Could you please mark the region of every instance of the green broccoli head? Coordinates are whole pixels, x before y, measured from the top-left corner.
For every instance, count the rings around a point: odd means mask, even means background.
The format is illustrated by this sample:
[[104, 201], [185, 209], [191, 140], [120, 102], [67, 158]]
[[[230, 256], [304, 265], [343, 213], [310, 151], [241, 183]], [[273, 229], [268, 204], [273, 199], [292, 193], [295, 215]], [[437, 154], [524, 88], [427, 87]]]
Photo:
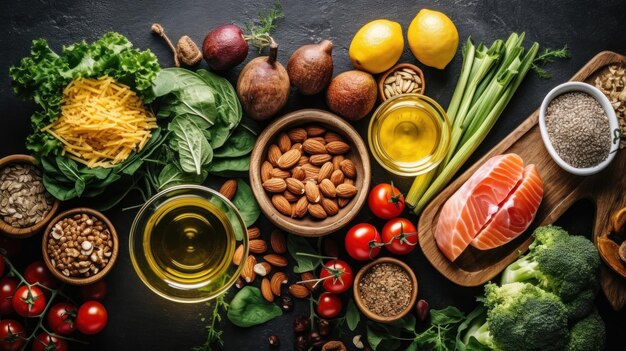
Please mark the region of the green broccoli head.
[[575, 324], [570, 331], [569, 341], [565, 349], [567, 351], [600, 351], [604, 349], [606, 334], [604, 322], [596, 310], [593, 310], [589, 315]]

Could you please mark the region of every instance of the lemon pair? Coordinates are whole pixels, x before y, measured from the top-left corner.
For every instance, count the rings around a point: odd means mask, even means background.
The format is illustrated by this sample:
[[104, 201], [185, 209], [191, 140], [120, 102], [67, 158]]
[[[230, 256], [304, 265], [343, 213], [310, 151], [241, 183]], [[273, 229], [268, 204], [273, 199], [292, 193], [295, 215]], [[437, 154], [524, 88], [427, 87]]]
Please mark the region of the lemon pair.
[[[410, 49], [416, 58], [425, 65], [442, 69], [451, 61], [457, 50], [459, 39], [458, 32], [454, 24], [448, 16], [441, 12], [427, 9], [421, 9], [412, 21], [407, 32], [407, 37]], [[365, 24], [355, 35], [350, 45], [349, 55], [354, 67], [374, 74], [382, 72], [390, 68], [398, 61], [404, 49], [404, 39], [401, 27], [399, 23], [383, 19], [378, 19]]]

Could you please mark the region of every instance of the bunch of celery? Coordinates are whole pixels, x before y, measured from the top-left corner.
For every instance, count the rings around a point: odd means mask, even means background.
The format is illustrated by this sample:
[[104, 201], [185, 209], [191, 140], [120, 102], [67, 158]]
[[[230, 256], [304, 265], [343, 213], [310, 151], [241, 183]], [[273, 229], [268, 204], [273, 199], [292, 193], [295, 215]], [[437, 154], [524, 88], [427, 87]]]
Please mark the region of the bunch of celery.
[[461, 73], [447, 112], [451, 125], [451, 139], [448, 154], [439, 166], [433, 170], [416, 178], [406, 198], [406, 202], [414, 208], [415, 213], [419, 214], [426, 206], [452, 178], [484, 139], [512, 97], [518, 87], [533, 64], [539, 48], [538, 43], [533, 43], [527, 53], [522, 46], [524, 34], [512, 33], [506, 42], [498, 39], [488, 48], [481, 43], [476, 47], [469, 38], [462, 49], [463, 61]]

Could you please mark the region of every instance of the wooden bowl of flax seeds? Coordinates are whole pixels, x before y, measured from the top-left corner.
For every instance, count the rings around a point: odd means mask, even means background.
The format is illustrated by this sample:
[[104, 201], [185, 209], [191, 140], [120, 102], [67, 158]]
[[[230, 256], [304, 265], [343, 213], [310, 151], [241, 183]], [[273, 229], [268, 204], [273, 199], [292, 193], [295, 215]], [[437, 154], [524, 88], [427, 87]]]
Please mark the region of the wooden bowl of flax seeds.
[[91, 284], [103, 278], [112, 268], [117, 258], [119, 247], [119, 240], [115, 229], [110, 221], [101, 213], [95, 210], [87, 208], [76, 208], [61, 213], [50, 222], [44, 233], [42, 244], [43, 259], [45, 263], [54, 276], [63, 282], [73, 285], [86, 285]]
[[390, 323], [401, 319], [411, 311], [417, 299], [418, 291], [418, 283], [415, 274], [407, 264], [397, 259], [389, 257], [383, 257], [373, 261], [359, 270], [354, 281], [354, 296], [355, 302], [360, 311], [368, 318], [374, 321], [382, 323]]
[[16, 154], [0, 159], [0, 232], [15, 238], [22, 238], [31, 236], [40, 231], [50, 220], [55, 214], [59, 206], [59, 201], [50, 195], [43, 186], [42, 172], [33, 156]]

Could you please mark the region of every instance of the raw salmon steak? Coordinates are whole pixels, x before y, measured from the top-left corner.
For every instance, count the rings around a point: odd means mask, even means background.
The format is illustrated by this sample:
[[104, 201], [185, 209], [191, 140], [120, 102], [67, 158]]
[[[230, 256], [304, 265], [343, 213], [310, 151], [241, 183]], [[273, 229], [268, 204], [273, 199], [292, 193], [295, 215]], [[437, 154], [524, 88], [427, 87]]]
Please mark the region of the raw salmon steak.
[[537, 212], [543, 196], [543, 184], [535, 165], [530, 165], [525, 168], [522, 180], [500, 207], [498, 211], [474, 239], [470, 244], [474, 247], [481, 250], [487, 250], [495, 248], [505, 244], [514, 239], [524, 232], [531, 224]]
[[440, 213], [434, 236], [437, 244], [440, 249], [447, 258], [453, 261], [465, 250], [483, 228], [487, 224], [522, 178], [523, 172], [523, 160], [516, 154], [506, 154], [493, 157], [486, 162], [453, 194], [443, 206]]

